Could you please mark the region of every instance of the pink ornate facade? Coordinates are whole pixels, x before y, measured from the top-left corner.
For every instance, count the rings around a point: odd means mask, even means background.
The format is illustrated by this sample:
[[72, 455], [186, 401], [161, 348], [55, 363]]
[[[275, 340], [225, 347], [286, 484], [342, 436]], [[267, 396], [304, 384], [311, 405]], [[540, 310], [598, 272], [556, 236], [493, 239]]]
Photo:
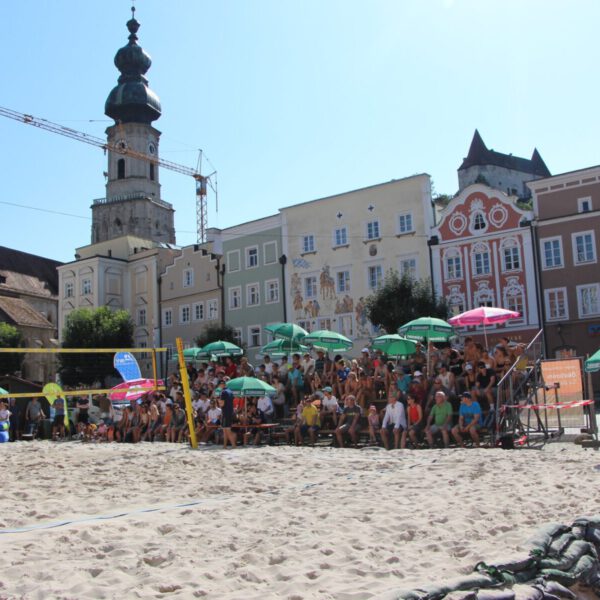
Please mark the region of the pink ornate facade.
[[[522, 317], [506, 324], [487, 328], [489, 343], [495, 343], [499, 337], [506, 335], [514, 340], [526, 342], [539, 330], [539, 316], [531, 230], [528, 224], [534, 215], [516, 207], [514, 198], [484, 185], [475, 184], [466, 188], [450, 202], [441, 213], [438, 226], [432, 230], [432, 241], [437, 235], [438, 245], [431, 244], [434, 287], [437, 294], [447, 298], [452, 313], [457, 314], [482, 305], [502, 307], [520, 312]], [[483, 335], [481, 328], [469, 328], [468, 333], [478, 338]]]

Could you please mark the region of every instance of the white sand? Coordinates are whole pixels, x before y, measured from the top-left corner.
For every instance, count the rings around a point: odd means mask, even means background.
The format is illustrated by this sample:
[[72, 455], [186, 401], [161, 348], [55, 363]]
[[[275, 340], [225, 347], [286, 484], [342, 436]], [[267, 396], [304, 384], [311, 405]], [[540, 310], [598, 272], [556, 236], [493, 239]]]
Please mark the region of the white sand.
[[207, 502], [196, 506], [70, 525], [61, 528], [0, 535], [0, 598], [223, 598], [227, 599], [308, 598], [351, 600], [375, 597], [390, 590], [434, 583], [470, 571], [476, 562], [522, 550], [522, 545], [537, 526], [553, 521], [569, 524], [577, 517], [600, 512], [597, 497], [600, 454], [569, 444], [553, 445], [542, 451], [463, 450], [435, 451], [399, 451], [275, 448], [191, 451], [185, 447], [162, 444], [127, 445], [35, 442], [3, 445], [2, 510], [0, 528], [11, 528], [203, 499]]

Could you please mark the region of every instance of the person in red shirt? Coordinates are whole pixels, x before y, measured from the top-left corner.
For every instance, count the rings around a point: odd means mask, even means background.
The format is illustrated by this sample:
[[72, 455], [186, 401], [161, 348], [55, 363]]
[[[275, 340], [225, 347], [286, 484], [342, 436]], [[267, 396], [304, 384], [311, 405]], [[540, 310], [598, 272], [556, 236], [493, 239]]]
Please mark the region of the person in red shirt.
[[233, 378], [237, 377], [237, 367], [233, 361], [231, 357], [226, 357], [225, 362], [225, 375], [229, 377], [229, 378]]

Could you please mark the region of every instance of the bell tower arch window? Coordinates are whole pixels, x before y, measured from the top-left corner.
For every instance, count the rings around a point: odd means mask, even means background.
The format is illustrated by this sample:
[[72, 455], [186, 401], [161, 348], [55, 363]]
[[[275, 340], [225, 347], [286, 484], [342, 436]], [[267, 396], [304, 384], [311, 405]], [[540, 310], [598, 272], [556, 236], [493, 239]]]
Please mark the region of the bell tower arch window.
[[120, 158], [117, 162], [117, 179], [124, 179], [125, 177], [125, 160], [124, 158]]
[[150, 163], [149, 168], [149, 176], [151, 181], [154, 181], [155, 179], [155, 165], [152, 163]]

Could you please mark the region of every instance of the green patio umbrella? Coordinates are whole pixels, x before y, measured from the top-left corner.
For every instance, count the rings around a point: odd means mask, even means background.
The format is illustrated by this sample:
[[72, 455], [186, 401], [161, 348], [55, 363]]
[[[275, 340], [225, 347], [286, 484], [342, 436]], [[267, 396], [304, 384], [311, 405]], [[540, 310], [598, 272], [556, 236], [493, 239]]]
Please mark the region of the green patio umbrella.
[[589, 358], [585, 362], [585, 371], [591, 373], [600, 371], [600, 349]]
[[303, 340], [304, 343], [326, 350], [337, 351], [350, 350], [354, 343], [348, 338], [337, 332], [326, 330], [318, 330], [307, 335]]
[[296, 341], [285, 339], [277, 339], [270, 342], [261, 348], [261, 354], [278, 358], [284, 356], [295, 353], [304, 353], [309, 350], [308, 346], [303, 345]]
[[266, 325], [264, 329], [278, 339], [294, 340], [298, 341], [305, 337], [308, 333], [305, 329], [293, 323], [274, 323], [276, 324]]
[[185, 360], [197, 360], [201, 358], [207, 358], [209, 355], [205, 352], [204, 352], [202, 348], [196, 347], [184, 349], [183, 354]]
[[411, 321], [402, 326], [398, 329], [398, 333], [403, 336], [410, 339], [429, 342], [444, 342], [454, 335], [454, 330], [452, 326], [445, 321], [441, 319], [433, 317], [422, 317]]
[[243, 355], [243, 350], [234, 344], [226, 341], [217, 340], [219, 341], [212, 342], [201, 348], [202, 352], [207, 355], [213, 355], [217, 357], [230, 356], [239, 356]]
[[416, 350], [416, 342], [407, 338], [401, 336], [397, 334], [381, 335], [372, 341], [372, 347], [381, 351], [385, 354], [391, 357], [406, 356], [415, 354]]
[[10, 392], [1, 387], [0, 388], [0, 395], [8, 395]]
[[227, 382], [226, 387], [231, 391], [238, 396], [247, 397], [271, 395], [276, 393], [276, 389], [267, 383], [259, 379], [252, 377], [238, 377]]

